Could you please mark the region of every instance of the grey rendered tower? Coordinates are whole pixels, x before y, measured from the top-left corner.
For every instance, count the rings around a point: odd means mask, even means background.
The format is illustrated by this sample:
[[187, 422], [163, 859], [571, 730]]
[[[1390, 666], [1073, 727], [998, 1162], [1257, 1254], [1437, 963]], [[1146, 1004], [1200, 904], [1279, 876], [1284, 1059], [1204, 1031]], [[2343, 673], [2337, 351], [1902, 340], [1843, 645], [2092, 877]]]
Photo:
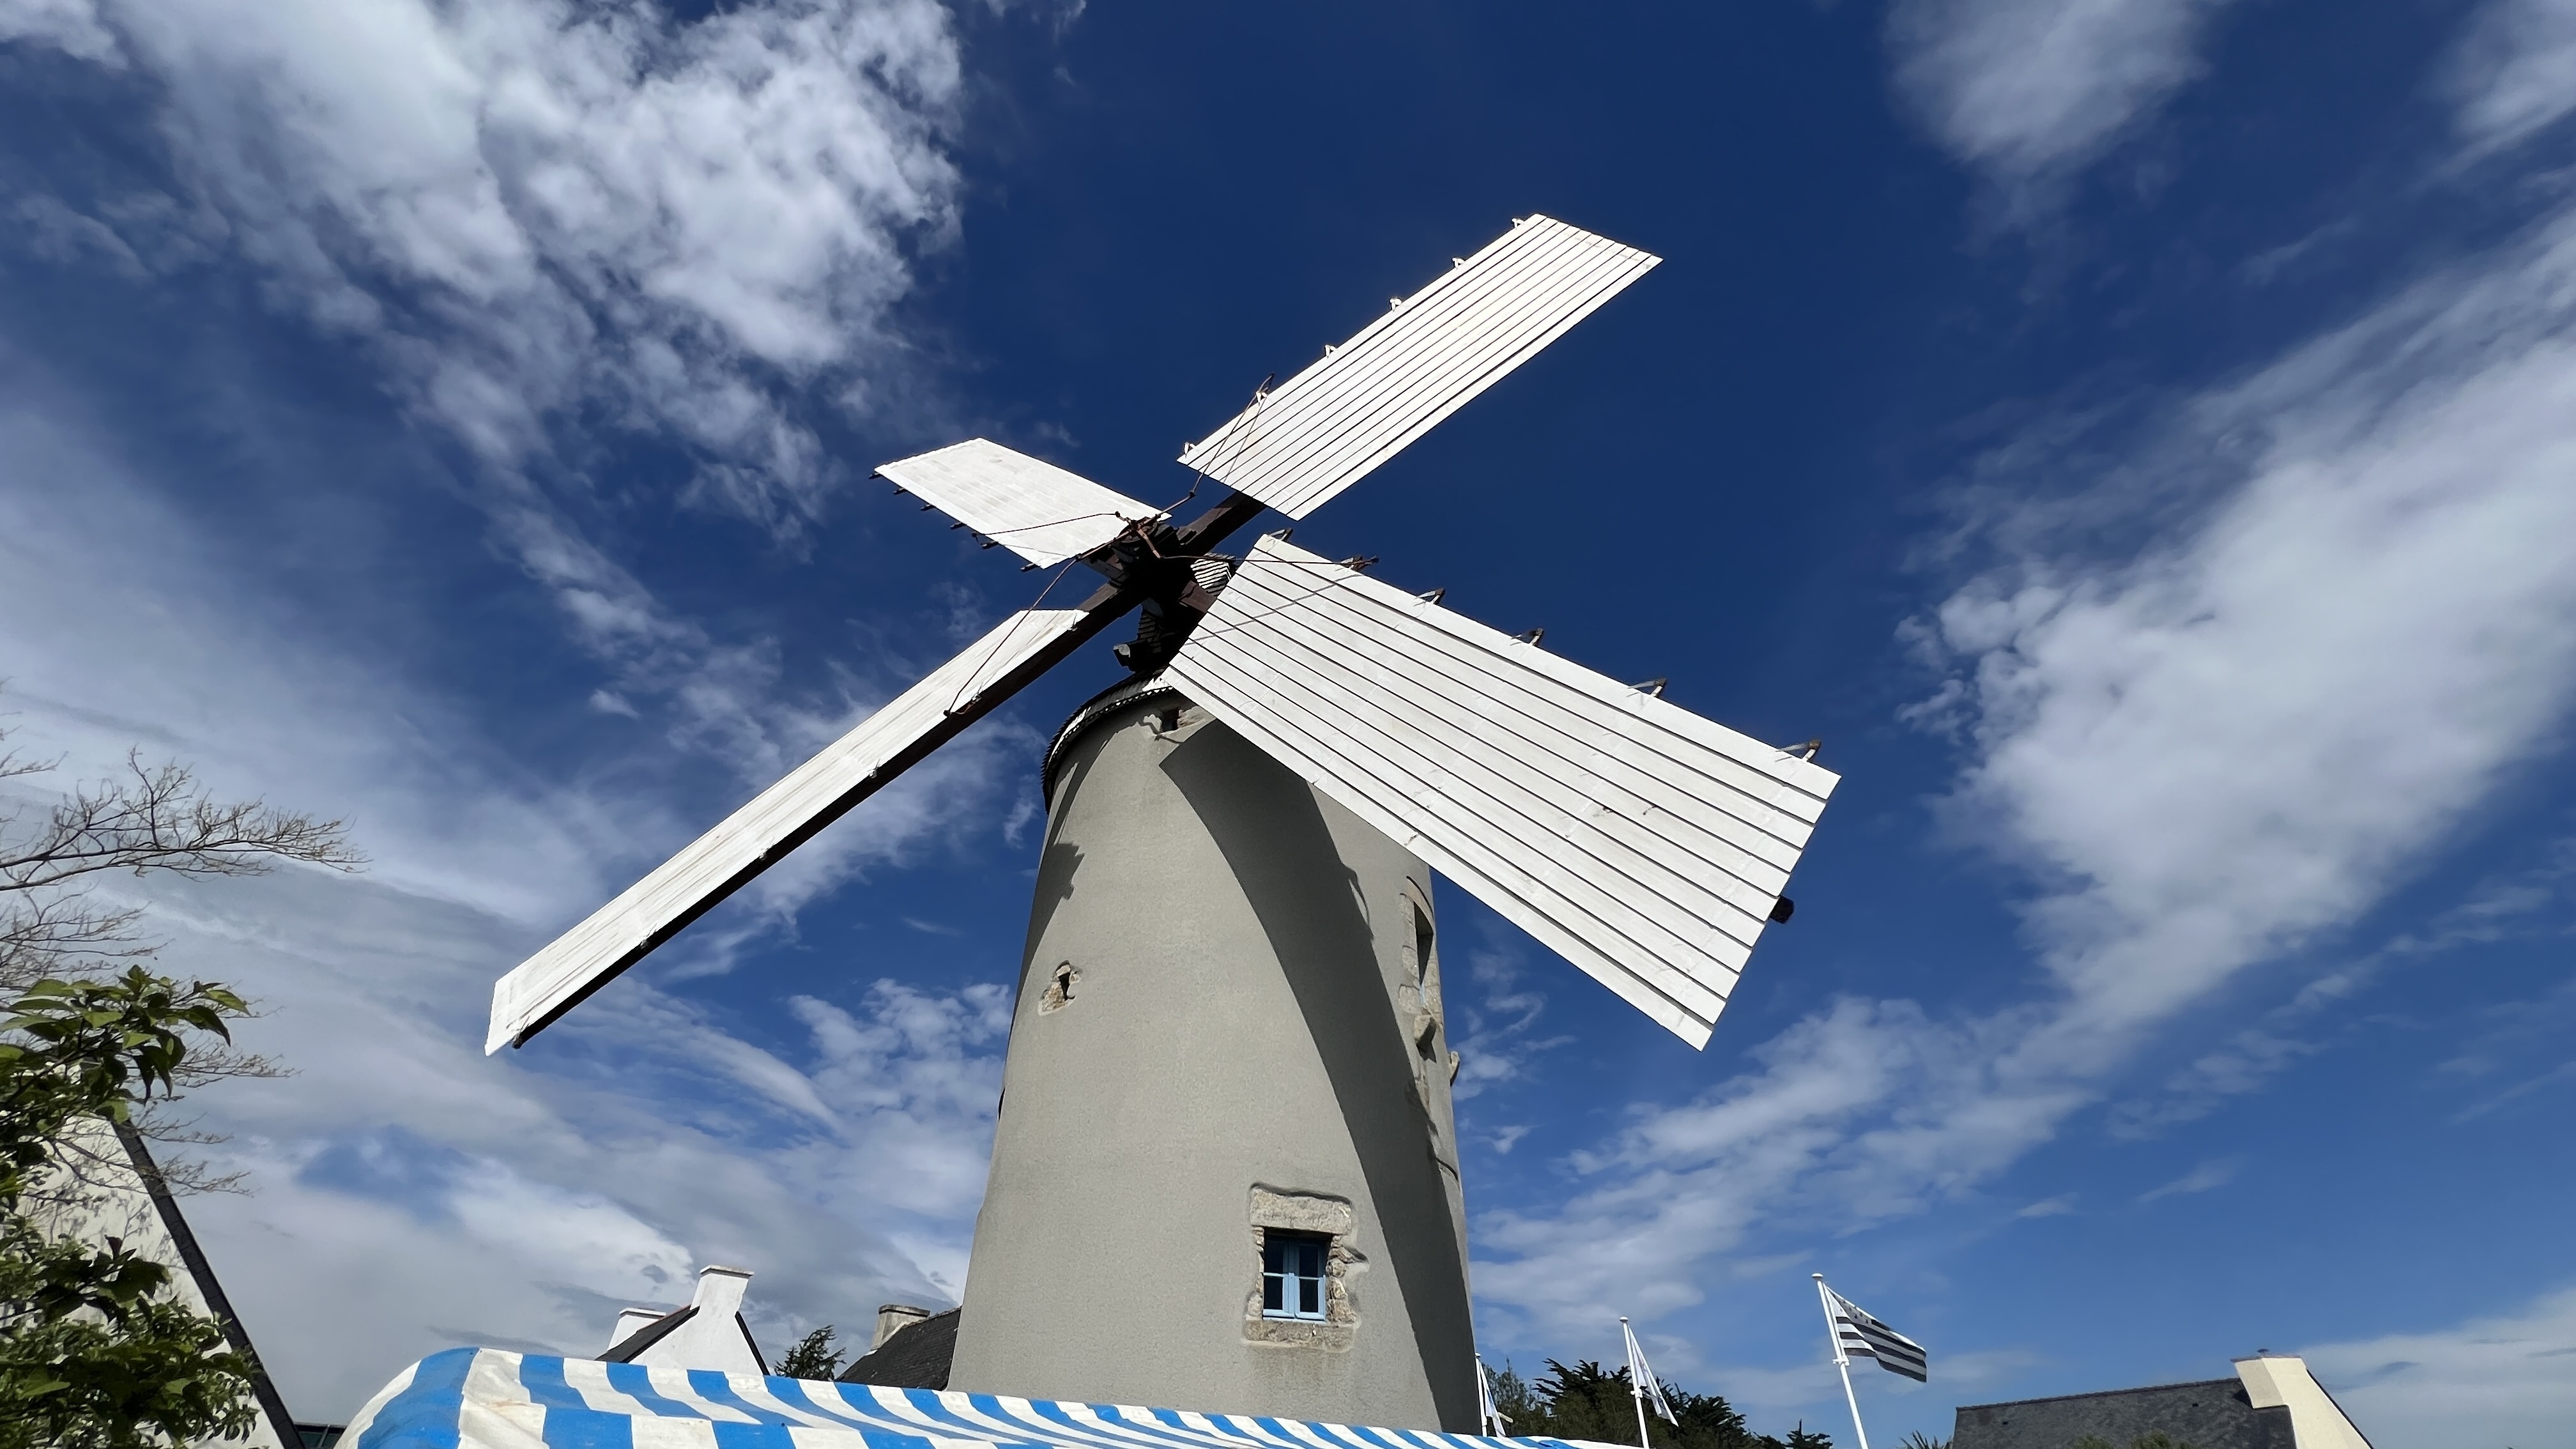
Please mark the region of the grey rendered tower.
[[[1088, 706], [1065, 726], [1049, 756], [1050, 811], [988, 1187], [975, 1236], [952, 1388], [1472, 1431], [1476, 1406], [1463, 1216], [1428, 869], [1173, 690], [1131, 684]], [[1327, 1266], [1322, 1318], [1285, 1315], [1264, 1294], [1265, 1245], [1281, 1234], [1317, 1245]]]

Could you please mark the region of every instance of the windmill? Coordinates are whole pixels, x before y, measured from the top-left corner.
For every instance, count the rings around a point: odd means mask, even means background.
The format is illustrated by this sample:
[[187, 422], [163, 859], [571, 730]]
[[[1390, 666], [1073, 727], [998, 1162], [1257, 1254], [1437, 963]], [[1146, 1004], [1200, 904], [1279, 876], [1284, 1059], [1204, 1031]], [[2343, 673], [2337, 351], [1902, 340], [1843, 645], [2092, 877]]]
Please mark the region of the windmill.
[[1233, 558], [1215, 549], [1266, 509], [1303, 519], [1656, 266], [1658, 258], [1554, 220], [1531, 215], [1188, 449], [1180, 461], [1233, 493], [1187, 522], [1036, 458], [978, 439], [882, 466], [879, 475], [1036, 568], [1080, 562], [1105, 580], [1077, 607], [1020, 611], [496, 983], [488, 1051], [521, 1044], [755, 876], [1132, 610], [1138, 635], [1116, 650], [1130, 677], [1086, 703], [1058, 733], [1044, 761], [1049, 815], [996, 1133], [949, 1383], [963, 1389], [1472, 1431], [1478, 1418], [1464, 1227], [1430, 879], [1433, 868], [1691, 1044], [1703, 1045], [1765, 923], [1786, 918], [1785, 884], [1836, 779], [1805, 752], [1771, 747], [1582, 667], [1409, 593], [1271, 534]]

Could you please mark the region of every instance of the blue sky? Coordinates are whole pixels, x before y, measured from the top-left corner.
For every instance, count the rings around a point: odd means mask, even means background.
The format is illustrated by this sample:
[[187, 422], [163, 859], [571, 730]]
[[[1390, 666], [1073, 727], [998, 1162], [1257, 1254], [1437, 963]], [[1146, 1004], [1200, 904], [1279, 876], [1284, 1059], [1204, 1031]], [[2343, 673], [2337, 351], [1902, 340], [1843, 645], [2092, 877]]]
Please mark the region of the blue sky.
[[1188, 487], [1176, 449], [1526, 212], [1543, 211], [1661, 254], [1664, 267], [1298, 532], [1465, 610], [1766, 739], [1818, 737], [1846, 784], [1713, 1042], [1694, 1054], [1453, 890], [1444, 897], [1481, 1342], [1490, 1360], [1613, 1355], [1626, 1312], [1669, 1377], [1729, 1394], [1774, 1432], [1801, 1417], [1847, 1433], [1806, 1274], [1814, 1270], [1933, 1350], [1932, 1384], [1863, 1377], [1874, 1430], [1946, 1433], [1953, 1404], [2216, 1375], [2255, 1348], [2304, 1352], [2382, 1447], [2576, 1444], [2576, 1246], [2570, 1246], [2576, 651], [2576, 9], [2568, 0], [1852, 0], [1707, 6], [1006, 4], [792, 0], [671, 8], [545, 0], [0, 0], [0, 664], [18, 743], [94, 775], [133, 745], [195, 761], [217, 787], [347, 817], [373, 868], [152, 895], [175, 965], [242, 983], [269, 1006], [249, 1036], [301, 1072], [199, 1102], [257, 1188], [195, 1217], [297, 1412], [339, 1418], [403, 1362], [461, 1340], [595, 1352], [620, 1304], [671, 1299], [698, 1262], [746, 1265], [763, 1340], [956, 1291], [976, 1204], [1038, 828], [1035, 753], [1056, 719], [1115, 675], [1104, 646], [1077, 660], [519, 1054], [477, 1054], [489, 979], [1027, 598], [1035, 583], [865, 478], [874, 463], [980, 433], [1158, 502]]

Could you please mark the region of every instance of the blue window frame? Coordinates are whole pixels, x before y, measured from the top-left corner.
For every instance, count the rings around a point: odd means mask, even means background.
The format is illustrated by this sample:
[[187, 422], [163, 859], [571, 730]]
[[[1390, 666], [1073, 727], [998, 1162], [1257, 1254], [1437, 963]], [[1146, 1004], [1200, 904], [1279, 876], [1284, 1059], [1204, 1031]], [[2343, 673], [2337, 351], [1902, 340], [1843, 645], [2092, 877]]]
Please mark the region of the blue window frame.
[[1264, 1231], [1263, 1316], [1268, 1317], [1313, 1320], [1326, 1319], [1326, 1267], [1330, 1238], [1324, 1235], [1273, 1230]]

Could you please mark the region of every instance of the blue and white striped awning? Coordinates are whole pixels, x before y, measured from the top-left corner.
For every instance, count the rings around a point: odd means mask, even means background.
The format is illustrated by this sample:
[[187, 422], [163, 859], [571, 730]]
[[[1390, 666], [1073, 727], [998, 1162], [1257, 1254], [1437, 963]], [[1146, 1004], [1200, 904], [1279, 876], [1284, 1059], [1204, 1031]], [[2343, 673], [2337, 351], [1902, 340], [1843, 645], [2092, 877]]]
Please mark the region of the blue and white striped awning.
[[828, 1449], [1355, 1449], [1565, 1449], [1566, 1440], [1492, 1438], [1186, 1411], [1098, 1405], [674, 1369], [462, 1348], [433, 1355], [405, 1370], [360, 1411], [341, 1440], [342, 1449]]

